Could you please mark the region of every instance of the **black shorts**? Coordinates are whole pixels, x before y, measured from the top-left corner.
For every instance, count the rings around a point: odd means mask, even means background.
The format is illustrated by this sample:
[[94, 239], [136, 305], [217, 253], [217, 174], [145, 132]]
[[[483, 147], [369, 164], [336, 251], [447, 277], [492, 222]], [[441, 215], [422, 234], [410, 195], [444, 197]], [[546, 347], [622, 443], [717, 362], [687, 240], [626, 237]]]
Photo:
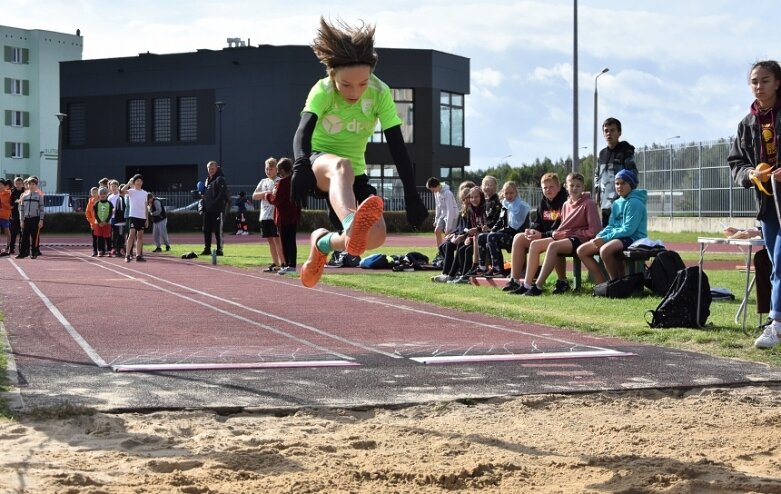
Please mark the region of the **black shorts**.
[[261, 220], [260, 224], [261, 236], [264, 238], [278, 237], [279, 235], [275, 224], [273, 220], [269, 219], [267, 220]]
[[146, 219], [142, 218], [134, 218], [132, 217], [127, 219], [128, 224], [130, 229], [143, 230], [145, 229], [146, 225]]
[[[377, 189], [370, 185], [367, 175], [362, 175], [356, 176], [353, 185], [353, 192], [356, 199], [356, 207], [369, 197], [373, 195], [377, 195]], [[335, 230], [340, 232], [342, 229], [342, 224], [334, 210], [330, 202], [328, 193], [316, 189], [315, 194], [314, 192], [315, 197], [324, 198], [327, 206], [329, 218]]]
[[577, 252], [578, 247], [582, 244], [581, 240], [575, 237], [570, 237], [567, 239], [571, 242], [572, 246], [572, 252], [573, 254]]

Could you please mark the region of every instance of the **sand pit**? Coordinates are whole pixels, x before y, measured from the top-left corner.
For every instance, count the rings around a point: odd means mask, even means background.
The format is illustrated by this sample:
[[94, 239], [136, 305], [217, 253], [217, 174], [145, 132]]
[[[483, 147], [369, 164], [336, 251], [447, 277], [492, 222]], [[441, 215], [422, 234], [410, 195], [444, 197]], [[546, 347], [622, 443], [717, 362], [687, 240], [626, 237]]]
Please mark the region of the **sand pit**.
[[564, 493], [605, 492], [642, 493], [781, 492], [781, 387], [702, 388], [685, 392], [663, 391], [530, 396], [479, 403], [436, 403], [393, 410], [302, 410], [290, 416], [243, 414], [224, 416], [206, 411], [84, 415], [49, 420], [26, 417], [0, 423], [0, 493], [223, 493], [296, 492], [416, 493], [462, 491], [522, 493]]

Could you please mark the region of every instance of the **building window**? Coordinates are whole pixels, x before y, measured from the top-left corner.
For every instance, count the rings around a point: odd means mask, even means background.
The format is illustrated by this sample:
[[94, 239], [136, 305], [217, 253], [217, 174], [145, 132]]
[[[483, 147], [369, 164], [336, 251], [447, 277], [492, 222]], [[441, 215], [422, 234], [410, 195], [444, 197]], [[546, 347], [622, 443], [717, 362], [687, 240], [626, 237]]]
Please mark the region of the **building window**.
[[15, 127], [29, 127], [29, 112], [13, 110], [5, 110], [5, 125]]
[[404, 192], [403, 185], [398, 175], [396, 166], [391, 164], [380, 165], [374, 164], [367, 164], [367, 175], [370, 184], [377, 189], [379, 195], [384, 199], [386, 206], [386, 210], [391, 211], [400, 210], [404, 209]]
[[196, 141], [198, 128], [197, 121], [197, 97], [178, 97], [178, 141]]
[[156, 142], [170, 142], [172, 138], [171, 122], [172, 118], [171, 111], [171, 98], [157, 98], [152, 100], [153, 122], [153, 140]]
[[9, 46], [4, 46], [4, 61], [7, 62], [17, 64], [25, 64], [29, 63], [29, 49]]
[[454, 146], [463, 146], [464, 140], [464, 96], [460, 94], [441, 91], [440, 102], [440, 144]]
[[128, 101], [127, 115], [128, 135], [128, 142], [133, 143], [142, 143], [146, 142], [146, 102], [142, 99], [134, 99]]
[[80, 146], [86, 144], [86, 124], [85, 105], [82, 103], [69, 103], [68, 107], [66, 123], [67, 125], [67, 144], [73, 146]]
[[6, 142], [6, 157], [16, 159], [29, 158], [29, 143], [13, 142]]
[[[401, 128], [404, 142], [409, 143], [414, 143], [414, 89], [392, 89], [394, 101], [396, 105], [397, 113], [402, 121]], [[385, 142], [381, 127], [378, 121], [374, 134], [370, 137], [370, 142]]]

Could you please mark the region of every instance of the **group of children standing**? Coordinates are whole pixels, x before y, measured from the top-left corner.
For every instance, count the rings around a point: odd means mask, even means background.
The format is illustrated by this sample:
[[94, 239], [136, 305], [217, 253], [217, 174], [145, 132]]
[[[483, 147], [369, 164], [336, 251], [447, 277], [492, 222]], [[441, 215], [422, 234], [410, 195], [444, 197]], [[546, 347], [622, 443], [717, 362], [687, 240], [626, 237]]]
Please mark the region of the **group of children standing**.
[[143, 177], [137, 173], [125, 184], [120, 184], [118, 180], [105, 178], [101, 179], [96, 187], [90, 188], [90, 197], [85, 208], [85, 215], [92, 234], [92, 257], [124, 257], [128, 263], [134, 258], [138, 262], [146, 262], [143, 253], [143, 234], [151, 217], [153, 226], [153, 240], [156, 247], [152, 252], [161, 252], [164, 244], [166, 252], [171, 250], [167, 230], [167, 213], [161, 201], [152, 194], [143, 190]]
[[6, 248], [0, 252], [0, 257], [9, 256], [16, 253], [17, 243], [19, 248], [17, 259], [28, 258], [35, 259], [41, 255], [39, 234], [43, 226], [44, 214], [43, 193], [38, 188], [38, 177], [32, 176], [25, 179], [16, 176], [13, 180], [0, 179], [0, 230], [6, 238]]

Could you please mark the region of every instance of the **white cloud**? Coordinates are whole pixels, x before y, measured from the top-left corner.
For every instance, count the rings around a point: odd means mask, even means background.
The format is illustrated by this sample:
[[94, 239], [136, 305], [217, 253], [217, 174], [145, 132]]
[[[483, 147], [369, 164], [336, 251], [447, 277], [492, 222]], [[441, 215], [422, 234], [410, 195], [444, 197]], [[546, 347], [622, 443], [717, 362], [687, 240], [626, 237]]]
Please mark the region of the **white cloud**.
[[483, 68], [485, 69], [472, 70], [471, 76], [473, 83], [483, 87], [498, 87], [502, 83], [504, 76], [500, 71], [490, 68]]

